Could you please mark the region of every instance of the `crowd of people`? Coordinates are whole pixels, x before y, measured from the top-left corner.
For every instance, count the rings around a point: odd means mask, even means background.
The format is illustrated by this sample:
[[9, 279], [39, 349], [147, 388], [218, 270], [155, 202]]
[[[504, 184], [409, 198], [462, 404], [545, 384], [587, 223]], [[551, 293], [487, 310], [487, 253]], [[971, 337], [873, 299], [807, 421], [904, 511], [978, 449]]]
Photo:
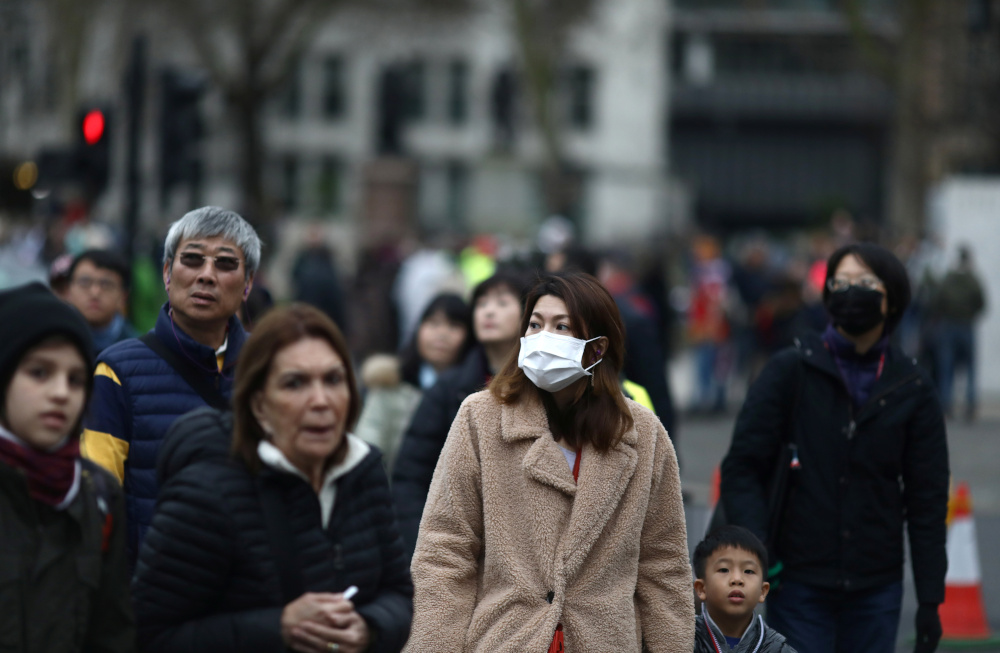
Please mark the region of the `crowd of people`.
[[[468, 294], [455, 281], [463, 276], [427, 250], [386, 274], [388, 254], [369, 251], [358, 267], [376, 272], [359, 287], [383, 290], [360, 305], [337, 279], [331, 254], [314, 235], [295, 267], [298, 302], [275, 306], [260, 290], [261, 241], [252, 227], [232, 210], [203, 206], [172, 223], [163, 244], [162, 281], [167, 297], [152, 329], [138, 336], [126, 320], [130, 269], [110, 251], [83, 251], [50, 288], [37, 283], [0, 292], [0, 524], [0, 649], [26, 651], [298, 651], [320, 653], [459, 651], [802, 651], [828, 653], [894, 651], [901, 610], [904, 538], [909, 541], [918, 602], [916, 653], [932, 653], [941, 635], [948, 477], [945, 414], [952, 409], [948, 379], [963, 361], [974, 374], [970, 326], [985, 304], [967, 252], [949, 274], [911, 284], [912, 272], [888, 249], [868, 243], [844, 242], [815, 261], [776, 260], [764, 241], [749, 243], [733, 261], [709, 235], [691, 241], [688, 293], [674, 297], [642, 275], [627, 251], [592, 253], [572, 243], [485, 270], [483, 251], [465, 252], [477, 269]], [[666, 372], [671, 311], [682, 309], [696, 364], [696, 408], [725, 409], [729, 375], [743, 368], [751, 379], [722, 468], [719, 521], [689, 559], [674, 407]], [[896, 343], [929, 323], [925, 315], [937, 316], [930, 372]], [[766, 602], [768, 623], [755, 609]]]

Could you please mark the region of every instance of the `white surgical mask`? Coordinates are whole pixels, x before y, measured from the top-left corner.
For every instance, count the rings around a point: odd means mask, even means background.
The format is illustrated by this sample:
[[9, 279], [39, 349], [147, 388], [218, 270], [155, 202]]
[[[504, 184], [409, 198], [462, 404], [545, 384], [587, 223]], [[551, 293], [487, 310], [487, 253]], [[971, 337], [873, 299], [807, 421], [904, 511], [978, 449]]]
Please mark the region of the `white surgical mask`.
[[599, 360], [585, 370], [582, 365], [582, 358], [586, 344], [599, 338], [593, 338], [587, 341], [568, 336], [563, 336], [544, 331], [521, 338], [518, 365], [538, 388], [550, 392], [556, 392], [567, 387], [584, 376], [591, 376], [590, 370], [604, 359]]

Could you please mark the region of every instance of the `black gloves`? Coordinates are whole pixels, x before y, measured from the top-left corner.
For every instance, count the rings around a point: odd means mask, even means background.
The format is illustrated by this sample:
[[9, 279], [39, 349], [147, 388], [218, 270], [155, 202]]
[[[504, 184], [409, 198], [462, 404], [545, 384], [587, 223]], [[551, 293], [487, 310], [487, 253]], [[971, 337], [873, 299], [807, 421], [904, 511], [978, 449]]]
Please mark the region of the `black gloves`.
[[931, 603], [921, 603], [918, 608], [915, 621], [916, 629], [916, 640], [914, 653], [932, 653], [936, 650], [942, 635], [942, 628], [940, 618], [938, 614], [938, 605]]

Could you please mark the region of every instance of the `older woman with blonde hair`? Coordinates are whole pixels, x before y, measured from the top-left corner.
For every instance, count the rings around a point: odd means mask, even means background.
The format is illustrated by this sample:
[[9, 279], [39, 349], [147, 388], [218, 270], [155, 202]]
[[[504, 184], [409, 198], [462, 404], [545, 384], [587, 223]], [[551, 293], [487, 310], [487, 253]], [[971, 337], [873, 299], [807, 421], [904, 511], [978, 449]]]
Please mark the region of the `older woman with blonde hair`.
[[258, 323], [241, 352], [235, 379], [234, 416], [205, 408], [177, 420], [163, 446], [157, 470], [163, 488], [155, 517], [141, 549], [133, 591], [141, 649], [146, 651], [231, 652], [277, 651], [287, 648], [308, 653], [395, 653], [401, 649], [409, 633], [412, 589], [379, 452], [348, 432], [358, 417], [359, 403], [355, 377], [345, 340], [333, 322], [314, 307], [295, 304], [273, 311]]
[[694, 639], [693, 596], [677, 461], [669, 436], [653, 413], [623, 396], [619, 382], [624, 354], [623, 327], [614, 300], [595, 278], [581, 273], [544, 277], [528, 293], [521, 325], [522, 340], [487, 389], [467, 398], [458, 413], [435, 471], [411, 567], [415, 583], [415, 618], [406, 652], [445, 651], [467, 652], [580, 651], [692, 651]]

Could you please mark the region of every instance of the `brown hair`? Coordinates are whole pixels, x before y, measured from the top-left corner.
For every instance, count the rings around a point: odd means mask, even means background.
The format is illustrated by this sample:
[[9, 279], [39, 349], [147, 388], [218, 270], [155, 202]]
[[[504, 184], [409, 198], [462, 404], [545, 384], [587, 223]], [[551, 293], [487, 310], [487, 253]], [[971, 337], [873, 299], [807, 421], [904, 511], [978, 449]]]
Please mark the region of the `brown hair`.
[[332, 463], [341, 462], [347, 451], [346, 431], [353, 427], [360, 413], [360, 402], [355, 374], [346, 342], [340, 330], [330, 318], [314, 307], [301, 303], [294, 303], [286, 307], [274, 309], [258, 322], [242, 349], [236, 367], [233, 397], [234, 431], [232, 450], [234, 455], [244, 460], [250, 469], [256, 471], [261, 464], [256, 449], [265, 436], [264, 431], [253, 414], [251, 406], [254, 395], [262, 390], [271, 371], [272, 362], [277, 354], [286, 347], [306, 338], [315, 338], [326, 341], [343, 361], [350, 390], [350, 400], [345, 427], [345, 437], [332, 458]]
[[[521, 334], [526, 332], [535, 305], [540, 298], [547, 295], [558, 297], [566, 304], [575, 337], [585, 340], [602, 336], [608, 339], [607, 348], [601, 352], [602, 362], [591, 370], [593, 375], [589, 383], [581, 384], [572, 402], [563, 412], [557, 411], [549, 393], [539, 390], [517, 365], [517, 355], [512, 355], [490, 383], [489, 390], [502, 404], [516, 404], [524, 395], [534, 395], [544, 402], [551, 421], [554, 416], [564, 427], [559, 434], [573, 447], [588, 443], [600, 451], [606, 451], [614, 447], [633, 424], [633, 419], [621, 390], [619, 378], [624, 361], [624, 329], [618, 308], [610, 294], [596, 278], [586, 273], [570, 272], [544, 275], [527, 294], [521, 327]], [[596, 354], [593, 349], [594, 343], [587, 343], [583, 355], [585, 360]]]

